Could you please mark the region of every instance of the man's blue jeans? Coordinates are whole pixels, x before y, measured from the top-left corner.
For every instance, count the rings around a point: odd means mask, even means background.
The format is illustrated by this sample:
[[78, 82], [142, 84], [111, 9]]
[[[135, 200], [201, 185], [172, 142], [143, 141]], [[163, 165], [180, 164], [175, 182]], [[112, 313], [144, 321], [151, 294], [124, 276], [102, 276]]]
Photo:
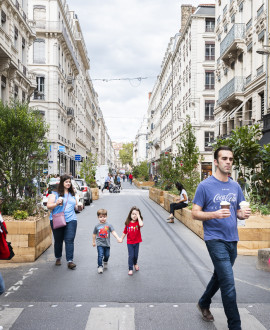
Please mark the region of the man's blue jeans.
[[0, 272], [0, 295], [4, 293], [5, 289], [5, 286], [3, 278]]
[[211, 303], [212, 298], [219, 289], [221, 290], [221, 295], [225, 313], [227, 317], [228, 327], [231, 330], [241, 330], [241, 322], [236, 300], [236, 294], [234, 278], [233, 271], [232, 267], [234, 263], [237, 256], [237, 242], [228, 242], [221, 240], [207, 240], [206, 245], [208, 250], [214, 266], [214, 273], [210, 281], [207, 286], [206, 290], [202, 296], [199, 301], [199, 305], [203, 308], [209, 308]]
[[110, 247], [102, 246], [97, 246], [98, 256], [98, 267], [103, 267], [103, 261], [107, 263], [110, 256]]
[[53, 232], [54, 240], [54, 248], [55, 258], [57, 259], [62, 257], [63, 243], [65, 240], [66, 259], [69, 263], [69, 261], [73, 261], [74, 253], [74, 241], [76, 233], [77, 226], [77, 222], [78, 221], [74, 220], [73, 221], [67, 222], [66, 226], [61, 228], [55, 229], [53, 229], [52, 225], [52, 221], [50, 221], [51, 227]]

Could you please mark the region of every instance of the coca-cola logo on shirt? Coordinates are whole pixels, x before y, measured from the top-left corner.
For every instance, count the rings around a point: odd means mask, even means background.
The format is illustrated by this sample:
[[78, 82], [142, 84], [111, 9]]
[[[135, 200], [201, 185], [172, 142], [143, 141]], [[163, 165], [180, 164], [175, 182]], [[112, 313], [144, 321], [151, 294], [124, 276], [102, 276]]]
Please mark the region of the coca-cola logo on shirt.
[[214, 197], [213, 202], [215, 203], [219, 203], [223, 201], [226, 201], [232, 203], [232, 202], [236, 202], [237, 200], [236, 194], [232, 193], [227, 194], [229, 195], [224, 195], [218, 194]]

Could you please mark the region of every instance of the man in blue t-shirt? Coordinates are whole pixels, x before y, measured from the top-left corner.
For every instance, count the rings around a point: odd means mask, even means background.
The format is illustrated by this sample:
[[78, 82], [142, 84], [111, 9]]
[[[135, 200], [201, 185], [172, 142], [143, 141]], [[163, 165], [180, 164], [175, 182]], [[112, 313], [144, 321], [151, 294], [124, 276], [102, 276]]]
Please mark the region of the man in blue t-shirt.
[[[228, 178], [228, 175], [231, 171], [233, 160], [233, 154], [231, 149], [226, 146], [221, 146], [214, 152], [214, 163], [216, 167], [216, 171], [214, 175], [201, 182], [198, 187], [193, 201], [192, 218], [203, 221], [204, 235], [204, 239], [210, 256], [214, 266], [214, 273], [204, 293], [200, 299], [197, 306], [204, 320], [209, 322], [213, 322], [214, 318], [210, 311], [211, 299], [220, 288], [225, 313], [227, 317], [228, 326], [230, 330], [241, 330], [241, 322], [236, 300], [236, 295], [234, 279], [232, 267], [237, 256], [237, 243], [239, 239], [237, 227], [237, 219], [247, 219], [251, 213], [251, 208], [240, 209], [239, 203], [244, 200], [244, 195], [238, 183]], [[227, 204], [227, 208], [221, 208], [220, 203]]]

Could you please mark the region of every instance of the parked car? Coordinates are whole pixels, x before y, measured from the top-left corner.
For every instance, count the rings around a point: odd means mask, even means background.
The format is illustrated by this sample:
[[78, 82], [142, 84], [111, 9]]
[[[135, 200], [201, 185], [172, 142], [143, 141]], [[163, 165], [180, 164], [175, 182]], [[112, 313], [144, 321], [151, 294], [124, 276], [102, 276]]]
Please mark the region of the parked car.
[[71, 181], [73, 187], [75, 191], [75, 197], [77, 200], [79, 204], [79, 202], [83, 205], [83, 209], [85, 208], [85, 204], [84, 195], [80, 188], [80, 187], [77, 182], [73, 179]]
[[92, 193], [91, 189], [86, 183], [84, 179], [78, 179], [76, 178], [75, 180], [78, 184], [80, 186], [80, 190], [82, 191], [84, 196], [84, 200], [86, 205], [90, 205], [92, 202]]

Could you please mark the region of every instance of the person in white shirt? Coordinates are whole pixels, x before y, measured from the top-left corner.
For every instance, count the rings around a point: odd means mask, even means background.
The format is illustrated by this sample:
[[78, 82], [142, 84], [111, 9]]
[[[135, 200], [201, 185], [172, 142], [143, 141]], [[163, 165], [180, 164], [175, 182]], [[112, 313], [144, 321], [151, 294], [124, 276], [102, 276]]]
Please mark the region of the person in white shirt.
[[176, 181], [175, 185], [178, 190], [179, 190], [180, 194], [180, 195], [176, 202], [170, 204], [170, 217], [166, 220], [169, 220], [168, 223], [174, 223], [174, 211], [180, 209], [184, 208], [188, 206], [188, 196], [186, 191], [181, 183], [177, 182]]

